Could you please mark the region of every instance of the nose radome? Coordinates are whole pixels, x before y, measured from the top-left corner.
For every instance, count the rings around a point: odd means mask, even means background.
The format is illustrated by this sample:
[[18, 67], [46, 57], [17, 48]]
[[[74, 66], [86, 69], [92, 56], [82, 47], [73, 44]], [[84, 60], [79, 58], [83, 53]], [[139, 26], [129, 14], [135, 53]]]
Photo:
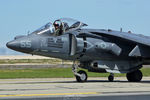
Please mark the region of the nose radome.
[[7, 47], [11, 49], [15, 49], [18, 48], [18, 42], [15, 40], [11, 41], [6, 44]]

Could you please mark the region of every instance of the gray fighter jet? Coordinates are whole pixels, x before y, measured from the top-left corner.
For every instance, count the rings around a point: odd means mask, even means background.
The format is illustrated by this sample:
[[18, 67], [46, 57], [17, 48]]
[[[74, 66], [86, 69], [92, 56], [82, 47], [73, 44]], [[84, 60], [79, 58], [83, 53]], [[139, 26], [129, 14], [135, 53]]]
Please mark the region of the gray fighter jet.
[[136, 82], [141, 81], [142, 77], [142, 72], [138, 69], [142, 69], [142, 65], [146, 65], [150, 64], [150, 37], [142, 35], [135, 34], [130, 32], [115, 31], [110, 29], [106, 30], [107, 29], [90, 29], [82, 28], [88, 25], [87, 24], [74, 20], [70, 18], [62, 18], [50, 23], [50, 22], [26, 36], [17, 36], [11, 41], [6, 44], [8, 48], [21, 52], [30, 54], [34, 55], [38, 55], [50, 57], [58, 58], [66, 60], [71, 60], [73, 61], [72, 70], [78, 82], [83, 82], [87, 81], [87, 76], [86, 72], [82, 70], [78, 71], [77, 69], [80, 67], [92, 72], [106, 73], [106, 72], [110, 73], [109, 77], [108, 78], [109, 82], [114, 80], [114, 73], [126, 73], [126, 76], [129, 82]]

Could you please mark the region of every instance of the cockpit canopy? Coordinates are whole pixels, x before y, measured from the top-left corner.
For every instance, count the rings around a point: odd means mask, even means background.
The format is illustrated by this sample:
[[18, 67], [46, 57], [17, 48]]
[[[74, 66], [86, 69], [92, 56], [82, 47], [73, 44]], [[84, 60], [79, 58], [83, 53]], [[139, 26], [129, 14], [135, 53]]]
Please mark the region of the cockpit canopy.
[[[61, 35], [67, 32], [76, 30], [81, 28], [85, 26], [87, 26], [87, 24], [85, 24], [79, 21], [69, 18], [63, 18], [56, 20], [52, 23], [54, 24], [50, 23], [50, 22], [40, 28], [33, 32], [33, 33], [40, 34], [44, 34], [57, 35]], [[56, 22], [58, 24], [56, 28]]]
[[47, 24], [34, 31], [33, 33], [39, 34], [48, 33], [46, 34], [51, 34], [55, 32], [55, 29], [52, 23], [47, 23]]

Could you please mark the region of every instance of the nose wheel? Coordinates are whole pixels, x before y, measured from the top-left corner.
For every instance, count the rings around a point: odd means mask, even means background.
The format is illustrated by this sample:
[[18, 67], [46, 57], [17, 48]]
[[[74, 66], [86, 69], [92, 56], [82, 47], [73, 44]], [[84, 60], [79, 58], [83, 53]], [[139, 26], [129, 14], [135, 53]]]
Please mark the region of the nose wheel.
[[76, 78], [76, 81], [79, 82], [86, 82], [88, 77], [86, 72], [82, 70], [81, 70], [77, 72], [78, 67], [79, 66], [74, 63], [72, 67], [72, 71], [74, 74]]
[[79, 73], [77, 74], [81, 74], [79, 75], [81, 76], [75, 75], [77, 82], [86, 82], [87, 81], [87, 77], [88, 77], [85, 71], [81, 70], [77, 72]]

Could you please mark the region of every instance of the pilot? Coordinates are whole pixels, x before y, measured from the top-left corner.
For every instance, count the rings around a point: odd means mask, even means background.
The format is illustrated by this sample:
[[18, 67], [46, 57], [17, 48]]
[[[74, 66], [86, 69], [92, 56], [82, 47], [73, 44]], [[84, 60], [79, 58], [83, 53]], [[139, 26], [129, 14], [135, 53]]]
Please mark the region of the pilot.
[[62, 33], [62, 25], [58, 25], [60, 24], [56, 22], [53, 23], [55, 24], [53, 24], [55, 28], [55, 32], [57, 36], [61, 35]]
[[55, 23], [53, 24], [55, 28], [55, 30], [59, 29], [59, 24], [57, 22], [53, 22]]

